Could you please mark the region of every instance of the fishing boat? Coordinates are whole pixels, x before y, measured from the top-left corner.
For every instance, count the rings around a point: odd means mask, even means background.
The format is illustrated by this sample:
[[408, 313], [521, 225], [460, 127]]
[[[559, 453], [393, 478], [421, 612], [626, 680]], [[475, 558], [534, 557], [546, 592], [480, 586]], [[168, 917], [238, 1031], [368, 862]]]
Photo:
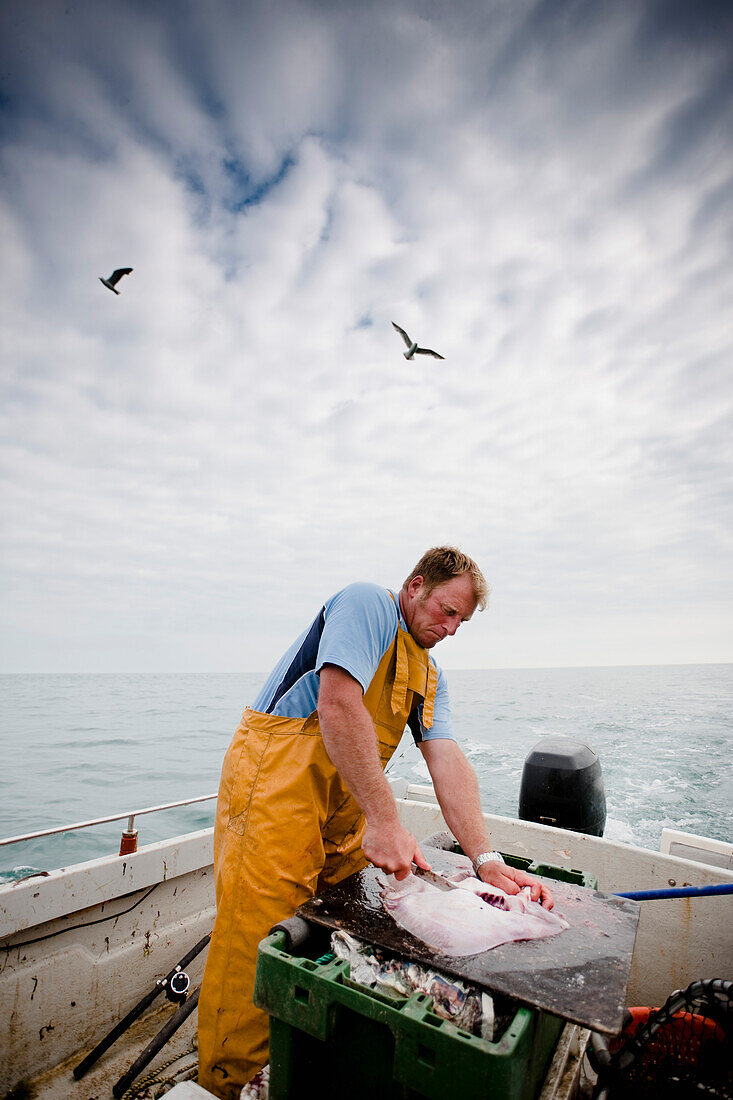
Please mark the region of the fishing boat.
[[[195, 1011], [191, 1012], [122, 1092], [119, 1084], [150, 1047], [200, 982], [215, 913], [211, 828], [144, 844], [144, 816], [183, 802], [123, 813], [99, 820], [125, 822], [120, 852], [75, 865], [37, 873], [0, 887], [0, 1096], [95, 1100], [113, 1096], [158, 1095], [168, 1087], [195, 1093]], [[730, 978], [733, 970], [733, 897], [707, 891], [733, 879], [733, 844], [668, 829], [663, 830], [659, 852], [548, 824], [485, 814], [490, 837], [500, 852], [566, 869], [580, 869], [595, 875], [600, 892], [666, 890], [674, 896], [642, 902], [626, 992], [627, 1006], [662, 1005], [671, 993], [699, 979]], [[542, 1099], [579, 1096], [591, 1072], [584, 1057], [589, 1032], [568, 1022], [543, 1079]], [[421, 841], [446, 829], [432, 786], [390, 780], [404, 826]], [[74, 1073], [84, 1058], [147, 997], [146, 1009], [120, 1031], [79, 1080]], [[184, 959], [178, 996], [165, 983]], [[676, 896], [688, 886], [703, 888], [702, 896]], [[30, 838], [24, 835], [0, 841], [4, 848]], [[100, 821], [64, 825], [63, 830], [90, 827]], [[216, 798], [208, 794], [192, 802]]]

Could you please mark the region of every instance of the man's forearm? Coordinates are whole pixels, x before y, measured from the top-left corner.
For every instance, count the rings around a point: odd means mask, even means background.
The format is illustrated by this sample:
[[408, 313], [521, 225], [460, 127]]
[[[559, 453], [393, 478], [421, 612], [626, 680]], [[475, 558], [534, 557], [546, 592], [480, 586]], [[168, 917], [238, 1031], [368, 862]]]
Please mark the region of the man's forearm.
[[458, 841], [463, 851], [472, 860], [479, 854], [490, 849], [491, 844], [481, 808], [479, 790], [475, 772], [463, 755], [459, 750], [452, 758], [449, 772], [437, 768], [437, 777], [433, 776], [436, 793], [443, 815], [450, 830]]
[[321, 673], [318, 702], [318, 717], [324, 744], [332, 762], [364, 814], [366, 823], [362, 838], [362, 851], [368, 860], [388, 873], [393, 873], [399, 879], [409, 875], [413, 862], [427, 870], [429, 866], [414, 836], [401, 825], [394, 796], [384, 775], [378, 752], [375, 726], [364, 705], [361, 687], [348, 673], [336, 666], [325, 665]]
[[[446, 822], [466, 855], [473, 861], [478, 855], [493, 848], [483, 815], [475, 772], [455, 742], [449, 741], [428, 741], [421, 746], [433, 780], [437, 798]], [[529, 886], [532, 900], [539, 901], [550, 910], [554, 904], [548, 888], [535, 877], [497, 861], [492, 860], [482, 864], [477, 873], [479, 878], [511, 894]]]
[[319, 721], [325, 747], [332, 762], [356, 800], [370, 824], [393, 823], [398, 821], [397, 807], [390, 787], [385, 777], [378, 754], [375, 730], [370, 716], [360, 699], [332, 701], [318, 707]]

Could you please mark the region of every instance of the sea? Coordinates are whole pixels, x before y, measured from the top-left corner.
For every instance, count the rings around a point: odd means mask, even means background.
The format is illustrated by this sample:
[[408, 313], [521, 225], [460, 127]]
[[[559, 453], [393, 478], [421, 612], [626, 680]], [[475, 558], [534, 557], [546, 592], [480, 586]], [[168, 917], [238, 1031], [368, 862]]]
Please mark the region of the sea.
[[[733, 664], [447, 671], [455, 734], [477, 774], [484, 810], [516, 818], [521, 777], [526, 754], [544, 737], [566, 737], [588, 744], [599, 756], [607, 803], [605, 837], [658, 850], [662, 828], [671, 827], [727, 841], [733, 840]], [[258, 674], [5, 674], [0, 677], [0, 839], [216, 793], [223, 756], [245, 706], [255, 697], [265, 677]], [[0, 882], [93, 859], [118, 850], [123, 820], [0, 847]], [[205, 828], [213, 824], [214, 800], [136, 818], [140, 845]], [[391, 761], [389, 773], [419, 783], [430, 780], [421, 755], [408, 733]]]

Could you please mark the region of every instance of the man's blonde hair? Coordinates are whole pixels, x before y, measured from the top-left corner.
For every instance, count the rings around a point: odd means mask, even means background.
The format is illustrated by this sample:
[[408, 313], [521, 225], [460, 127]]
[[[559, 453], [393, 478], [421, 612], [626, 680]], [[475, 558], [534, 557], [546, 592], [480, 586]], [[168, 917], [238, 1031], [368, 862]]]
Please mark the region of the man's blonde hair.
[[425, 553], [405, 581], [403, 587], [406, 588], [414, 578], [421, 576], [425, 583], [425, 595], [429, 596], [436, 587], [454, 578], [469, 574], [472, 581], [474, 595], [479, 609], [483, 611], [488, 601], [490, 589], [479, 567], [470, 557], [453, 547], [444, 546], [432, 548]]

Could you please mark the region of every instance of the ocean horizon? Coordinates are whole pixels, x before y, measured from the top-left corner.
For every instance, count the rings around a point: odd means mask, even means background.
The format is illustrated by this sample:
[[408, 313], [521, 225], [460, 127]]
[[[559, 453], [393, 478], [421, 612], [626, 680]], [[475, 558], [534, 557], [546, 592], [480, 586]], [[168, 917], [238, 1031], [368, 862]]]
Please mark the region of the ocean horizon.
[[[663, 827], [677, 828], [724, 840], [733, 839], [733, 663], [643, 665], [446, 670], [456, 737], [477, 773], [484, 810], [516, 818], [522, 767], [527, 754], [542, 737], [566, 736], [590, 745], [599, 755], [609, 809], [605, 836], [657, 850]], [[263, 683], [262, 673], [1, 673], [0, 738], [4, 758], [0, 837], [7, 837], [216, 792], [223, 756], [243, 711]], [[0, 880], [84, 861], [117, 850], [122, 822], [44, 838], [0, 849]], [[214, 803], [208, 802], [139, 818], [140, 845], [212, 825]], [[388, 772], [417, 783], [430, 781], [421, 755], [408, 734], [395, 754]]]

